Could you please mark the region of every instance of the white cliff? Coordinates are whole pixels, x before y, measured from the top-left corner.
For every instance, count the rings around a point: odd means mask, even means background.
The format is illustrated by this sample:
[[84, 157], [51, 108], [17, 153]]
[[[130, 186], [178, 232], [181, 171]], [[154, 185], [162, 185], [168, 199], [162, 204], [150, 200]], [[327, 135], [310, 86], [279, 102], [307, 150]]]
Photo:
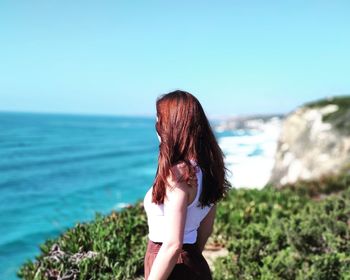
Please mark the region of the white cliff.
[[311, 180], [320, 178], [321, 176], [339, 172], [342, 168], [350, 163], [350, 97], [344, 97], [327, 100], [324, 100], [308, 104], [295, 110], [286, 117], [282, 125], [281, 132], [278, 142], [274, 165], [269, 182], [274, 184], [279, 187], [289, 183], [294, 183], [299, 180]]

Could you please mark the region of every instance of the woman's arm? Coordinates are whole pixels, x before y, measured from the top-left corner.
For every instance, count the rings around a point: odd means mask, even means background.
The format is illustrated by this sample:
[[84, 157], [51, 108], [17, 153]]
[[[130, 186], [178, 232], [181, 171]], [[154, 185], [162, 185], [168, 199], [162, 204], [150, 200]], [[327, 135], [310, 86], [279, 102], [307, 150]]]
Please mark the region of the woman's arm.
[[213, 230], [213, 226], [215, 218], [216, 210], [216, 205], [213, 205], [206, 216], [202, 221], [198, 229], [197, 238], [197, 245], [201, 252], [203, 251], [206, 243]]
[[167, 200], [164, 201], [164, 213], [166, 222], [165, 226], [165, 239], [152, 265], [151, 271], [148, 280], [162, 280], [168, 278], [177, 262], [178, 257], [182, 249], [183, 241], [183, 237], [186, 218], [188, 199], [188, 184], [184, 183], [176, 183], [174, 190], [167, 190]]

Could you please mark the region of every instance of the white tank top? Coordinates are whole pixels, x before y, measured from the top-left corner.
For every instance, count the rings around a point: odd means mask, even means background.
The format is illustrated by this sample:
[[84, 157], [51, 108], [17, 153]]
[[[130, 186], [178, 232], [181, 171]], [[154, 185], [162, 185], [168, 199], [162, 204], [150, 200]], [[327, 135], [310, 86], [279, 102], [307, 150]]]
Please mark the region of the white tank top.
[[[208, 213], [212, 206], [206, 206], [202, 209], [198, 204], [200, 195], [202, 190], [202, 180], [203, 176], [202, 171], [199, 166], [194, 160], [190, 160], [193, 165], [196, 166], [196, 173], [198, 186], [196, 196], [194, 200], [191, 204], [187, 206], [187, 212], [183, 239], [183, 243], [188, 243], [192, 244], [196, 242], [197, 236], [197, 230], [201, 222]], [[151, 202], [152, 198], [152, 186], [146, 194], [144, 198], [144, 207], [147, 217], [149, 232], [148, 236], [151, 241], [158, 242], [164, 242], [165, 232], [164, 233], [165, 227], [164, 204], [159, 205]]]

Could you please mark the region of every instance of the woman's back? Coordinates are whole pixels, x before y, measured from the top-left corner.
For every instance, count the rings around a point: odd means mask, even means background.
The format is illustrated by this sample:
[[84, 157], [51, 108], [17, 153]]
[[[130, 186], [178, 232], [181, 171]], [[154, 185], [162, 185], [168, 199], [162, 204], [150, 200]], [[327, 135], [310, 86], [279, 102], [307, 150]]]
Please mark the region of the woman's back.
[[[183, 243], [192, 244], [196, 242], [197, 236], [197, 231], [199, 227], [200, 223], [208, 213], [212, 206], [208, 207], [201, 208], [199, 204], [199, 198], [202, 191], [202, 187], [203, 175], [202, 171], [200, 167], [195, 161], [191, 159], [191, 163], [196, 167], [197, 187], [197, 191], [194, 200], [187, 207], [186, 221], [185, 223]], [[159, 205], [151, 202], [152, 198], [152, 187], [146, 194], [144, 200], [144, 207], [147, 215], [149, 231], [149, 239], [155, 242], [163, 242], [165, 237], [164, 231], [165, 229], [165, 215], [167, 210], [166, 205], [162, 204]]]

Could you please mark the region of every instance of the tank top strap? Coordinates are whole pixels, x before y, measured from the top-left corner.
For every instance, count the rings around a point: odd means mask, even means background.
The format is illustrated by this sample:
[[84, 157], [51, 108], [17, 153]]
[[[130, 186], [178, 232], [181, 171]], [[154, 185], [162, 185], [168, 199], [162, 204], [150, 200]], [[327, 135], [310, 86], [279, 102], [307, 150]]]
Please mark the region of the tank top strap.
[[193, 206], [198, 202], [200, 194], [202, 190], [202, 172], [199, 166], [197, 165], [196, 164], [196, 169], [197, 185], [197, 190], [195, 198], [191, 204], [187, 206], [189, 207], [188, 208]]

